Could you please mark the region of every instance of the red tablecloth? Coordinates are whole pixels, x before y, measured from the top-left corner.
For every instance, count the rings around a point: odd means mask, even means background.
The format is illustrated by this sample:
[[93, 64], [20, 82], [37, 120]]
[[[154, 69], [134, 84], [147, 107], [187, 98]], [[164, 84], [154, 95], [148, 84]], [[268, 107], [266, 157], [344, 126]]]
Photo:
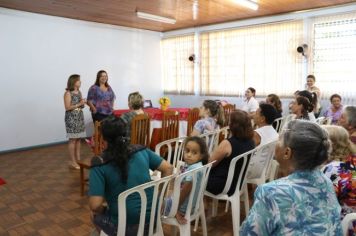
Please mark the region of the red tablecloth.
[[[150, 118], [154, 120], [162, 120], [164, 111], [158, 108], [147, 108], [143, 110], [148, 114], [149, 114]], [[170, 108], [166, 111], [178, 111], [180, 115], [180, 120], [187, 120], [188, 118], [189, 108]], [[121, 110], [114, 110], [113, 113], [116, 116], [120, 116], [124, 113], [129, 112], [129, 109], [125, 109]]]

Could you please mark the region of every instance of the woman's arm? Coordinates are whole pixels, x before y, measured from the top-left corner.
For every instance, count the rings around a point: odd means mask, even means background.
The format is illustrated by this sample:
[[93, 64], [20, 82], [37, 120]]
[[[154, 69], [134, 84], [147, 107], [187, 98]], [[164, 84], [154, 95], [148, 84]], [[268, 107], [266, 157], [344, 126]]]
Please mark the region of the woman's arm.
[[232, 148], [230, 142], [226, 140], [223, 140], [219, 145], [214, 151], [211, 155], [209, 159], [209, 163], [214, 161], [216, 162], [212, 165], [215, 166], [222, 160], [226, 157], [230, 155], [232, 151]]
[[68, 111], [73, 110], [81, 106], [83, 104], [79, 103], [74, 105], [71, 104], [71, 97], [70, 92], [66, 91], [68, 92], [65, 92], [64, 97], [64, 102], [65, 110]]
[[92, 87], [91, 86], [88, 92], [87, 99], [87, 103], [89, 106], [92, 113], [96, 113], [97, 111], [95, 106], [93, 102], [96, 100], [96, 89], [94, 84]]
[[103, 202], [104, 204], [104, 198], [101, 196], [90, 196], [89, 199], [89, 206], [91, 211], [95, 213], [102, 213], [104, 209]]
[[253, 138], [255, 145], [256, 148], [260, 143], [261, 141], [261, 138], [259, 134], [255, 131], [254, 130], [254, 134]]
[[162, 178], [163, 177], [167, 176], [172, 175], [173, 171], [173, 166], [166, 161], [167, 160], [162, 160], [161, 164], [158, 166], [157, 171], [158, 169], [161, 173]]
[[200, 132], [198, 130], [194, 129], [193, 130], [190, 135], [191, 136], [199, 136], [200, 134]]

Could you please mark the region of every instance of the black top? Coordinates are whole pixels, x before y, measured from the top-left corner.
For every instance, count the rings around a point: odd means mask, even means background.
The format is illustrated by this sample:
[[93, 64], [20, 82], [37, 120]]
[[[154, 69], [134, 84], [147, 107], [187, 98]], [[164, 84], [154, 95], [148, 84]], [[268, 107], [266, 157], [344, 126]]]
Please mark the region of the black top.
[[[228, 172], [231, 160], [235, 157], [251, 150], [255, 147], [254, 141], [251, 138], [250, 140], [237, 138], [236, 137], [232, 137], [226, 140], [230, 142], [232, 149], [230, 156], [226, 157], [218, 163], [218, 165], [212, 168], [210, 172], [208, 181], [207, 186], [208, 191], [214, 194], [218, 194], [222, 192], [225, 186], [226, 180], [227, 180]], [[242, 167], [243, 161], [241, 160], [236, 163], [236, 167], [235, 173], [230, 190], [229, 189], [228, 196], [234, 193], [238, 176]]]

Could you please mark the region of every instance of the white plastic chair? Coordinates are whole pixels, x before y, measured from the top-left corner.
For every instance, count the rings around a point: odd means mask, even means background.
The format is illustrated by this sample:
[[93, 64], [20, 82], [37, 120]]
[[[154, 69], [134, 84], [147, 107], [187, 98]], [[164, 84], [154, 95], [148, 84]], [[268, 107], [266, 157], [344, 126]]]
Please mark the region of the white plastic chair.
[[321, 116], [323, 117], [319, 117], [316, 119], [316, 123], [318, 123], [320, 125], [330, 125], [332, 121], [331, 117], [325, 117]]
[[257, 147], [255, 153], [251, 158], [247, 175], [247, 183], [249, 183], [259, 185], [266, 183], [266, 181], [269, 177], [269, 173], [268, 171], [270, 168], [271, 163], [274, 156], [275, 147], [277, 142], [277, 140]]
[[160, 156], [161, 149], [165, 147], [166, 149], [167, 147], [167, 162], [171, 164], [174, 168], [174, 172], [172, 173], [176, 173], [177, 167], [179, 167], [180, 162], [183, 161], [183, 143], [186, 138], [184, 135], [184, 137], [180, 137], [168, 140], [162, 142], [157, 144], [155, 148], [155, 153]]
[[272, 160], [271, 163], [269, 171], [267, 172], [268, 176], [268, 180], [271, 181], [275, 180], [276, 179], [277, 179], [279, 168], [280, 164], [276, 160]]
[[273, 123], [273, 125], [275, 128], [277, 133], [279, 133], [281, 130], [283, 126], [282, 125], [284, 117], [280, 117], [280, 118], [275, 119]]
[[[149, 182], [135, 187], [125, 191], [120, 194], [118, 198], [118, 225], [117, 236], [125, 236], [126, 228], [126, 203], [127, 197], [134, 193], [139, 194], [141, 201], [141, 207], [140, 218], [137, 235], [141, 236], [144, 234], [146, 218], [146, 210], [148, 206], [147, 204], [151, 201], [150, 206], [151, 208], [149, 224], [149, 231], [147, 235], [164, 235], [163, 232], [161, 220], [161, 211], [160, 211], [162, 204], [164, 195], [166, 191], [167, 187], [169, 183], [175, 176], [171, 175], [158, 180]], [[147, 198], [146, 191], [152, 187], [153, 194], [152, 195], [152, 199]], [[107, 236], [102, 230], [99, 236]]]
[[[248, 215], [249, 207], [249, 202], [246, 181], [246, 175], [248, 171], [250, 158], [253, 156], [256, 151], [256, 148], [245, 153], [233, 158], [230, 163], [227, 180], [223, 190], [220, 194], [216, 195], [209, 192], [205, 190], [205, 195], [209, 197], [213, 198], [213, 211], [212, 215], [213, 217], [217, 215], [218, 200], [225, 200], [231, 203], [232, 221], [233, 229], [234, 236], [239, 236], [240, 220], [240, 199], [241, 195], [244, 202], [246, 216]], [[235, 173], [235, 169], [237, 161], [242, 161], [241, 169], [237, 179], [235, 192], [230, 196], [227, 195], [232, 185], [232, 181]], [[227, 206], [225, 210], [227, 212]]]
[[201, 138], [205, 139], [208, 149], [208, 153], [211, 154], [214, 149], [214, 148], [218, 146], [219, 139], [220, 129], [219, 129], [199, 135]]
[[343, 235], [346, 236], [348, 235], [348, 228], [349, 224], [356, 220], [356, 213], [350, 213], [346, 215], [343, 219], [341, 223], [342, 228], [343, 232]]
[[[162, 221], [164, 224], [173, 225], [178, 227], [181, 235], [187, 236], [191, 234], [191, 226], [190, 222], [196, 220], [196, 223], [200, 217], [202, 223], [203, 235], [206, 236], [207, 234], [206, 220], [205, 215], [203, 199], [207, 181], [211, 167], [212, 167], [212, 162], [201, 167], [181, 174], [176, 177], [174, 183], [174, 189], [172, 197], [173, 199], [171, 209], [168, 215], [162, 217]], [[179, 208], [179, 201], [181, 186], [182, 181], [188, 176], [192, 176], [192, 188], [189, 195], [188, 202], [184, 218], [186, 219], [188, 223], [183, 225], [179, 224], [175, 217]], [[200, 181], [198, 186], [198, 177]]]

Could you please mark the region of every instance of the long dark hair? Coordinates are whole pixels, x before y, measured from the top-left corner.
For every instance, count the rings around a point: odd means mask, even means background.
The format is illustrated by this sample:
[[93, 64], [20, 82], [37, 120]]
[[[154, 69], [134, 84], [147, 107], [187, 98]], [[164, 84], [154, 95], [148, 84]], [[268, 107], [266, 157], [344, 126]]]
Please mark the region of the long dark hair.
[[270, 94], [267, 96], [270, 100], [270, 101], [273, 105], [278, 113], [282, 113], [282, 104], [280, 99], [278, 95], [274, 94]]
[[300, 96], [307, 98], [309, 101], [313, 106], [314, 107], [316, 107], [318, 102], [317, 94], [314, 92], [312, 92], [312, 93], [306, 90], [302, 90], [304, 91], [299, 91], [298, 94]]
[[204, 108], [210, 111], [211, 116], [216, 118], [217, 119], [217, 123], [220, 127], [224, 127], [223, 126], [225, 122], [225, 119], [224, 112], [223, 108], [221, 104], [216, 102], [217, 101], [209, 100], [205, 100], [203, 103]]
[[308, 113], [312, 111], [313, 111], [314, 107], [306, 97], [300, 96], [296, 98], [296, 101], [298, 105], [302, 105], [302, 118], [305, 119], [309, 120], [309, 118]]
[[234, 110], [230, 115], [230, 122], [229, 127], [231, 132], [234, 137], [246, 140], [249, 140], [253, 138], [253, 131], [252, 127], [251, 120], [248, 115], [247, 112], [240, 110]]
[[[100, 82], [99, 81], [102, 73], [106, 73], [107, 76], [107, 72], [105, 70], [101, 70], [97, 72], [96, 81], [95, 80], [95, 85], [100, 86]], [[108, 78], [106, 82], [105, 81], [105, 86], [108, 87], [109, 87], [108, 82]]]
[[129, 152], [129, 147], [130, 143], [128, 138], [126, 136], [126, 123], [120, 118], [111, 115], [105, 119], [101, 122], [101, 130], [104, 140], [107, 141], [107, 147], [105, 150], [103, 155], [105, 159], [112, 159], [121, 172], [121, 176], [122, 180], [126, 183], [128, 176], [128, 161], [130, 157]]

